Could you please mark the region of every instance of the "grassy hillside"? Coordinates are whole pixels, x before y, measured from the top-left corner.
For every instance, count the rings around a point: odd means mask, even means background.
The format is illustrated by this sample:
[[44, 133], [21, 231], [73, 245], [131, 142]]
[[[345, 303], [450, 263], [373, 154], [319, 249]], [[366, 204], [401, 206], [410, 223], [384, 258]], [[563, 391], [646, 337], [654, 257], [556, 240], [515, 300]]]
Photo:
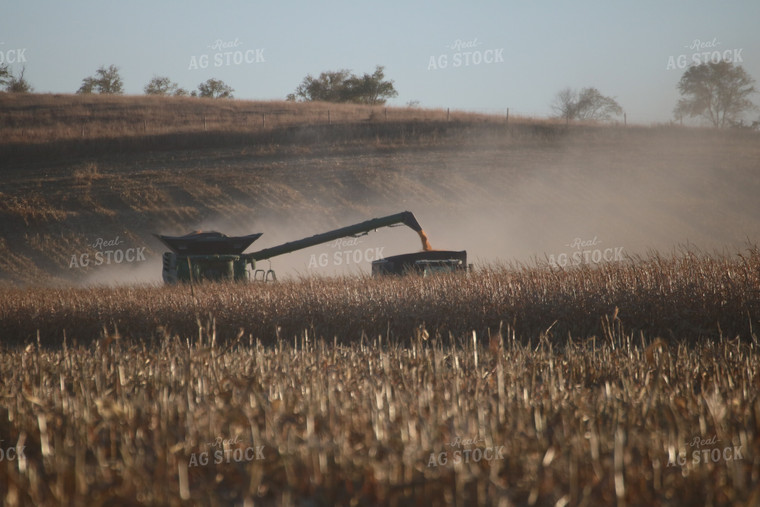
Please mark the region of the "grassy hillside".
[[[411, 108], [325, 103], [301, 103], [278, 101], [261, 102], [238, 100], [219, 100], [182, 97], [84, 95], [67, 95], [9, 94], [0, 94], [0, 108], [4, 112], [0, 124], [4, 135], [1, 144], [38, 144], [68, 140], [97, 140], [129, 137], [133, 138], [202, 132], [257, 133], [275, 130], [287, 126], [330, 125], [390, 122], [438, 122], [446, 120], [503, 124], [507, 118], [464, 112]], [[513, 118], [525, 124], [526, 118]]]

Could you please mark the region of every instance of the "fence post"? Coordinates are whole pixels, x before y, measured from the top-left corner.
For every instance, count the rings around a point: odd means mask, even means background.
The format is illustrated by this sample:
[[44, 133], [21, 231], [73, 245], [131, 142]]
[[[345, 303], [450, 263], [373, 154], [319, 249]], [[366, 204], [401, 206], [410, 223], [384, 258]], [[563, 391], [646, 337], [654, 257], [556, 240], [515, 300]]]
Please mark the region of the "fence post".
[[206, 115], [204, 115], [203, 118], [204, 131], [207, 131], [207, 122]]
[[506, 111], [506, 116], [505, 123], [507, 127], [509, 123], [509, 108], [507, 108]]
[[327, 113], [328, 121], [328, 125], [332, 124], [331, 123], [331, 118], [330, 111], [328, 108]]
[[448, 122], [450, 118], [450, 108], [447, 108], [447, 114], [446, 121]]

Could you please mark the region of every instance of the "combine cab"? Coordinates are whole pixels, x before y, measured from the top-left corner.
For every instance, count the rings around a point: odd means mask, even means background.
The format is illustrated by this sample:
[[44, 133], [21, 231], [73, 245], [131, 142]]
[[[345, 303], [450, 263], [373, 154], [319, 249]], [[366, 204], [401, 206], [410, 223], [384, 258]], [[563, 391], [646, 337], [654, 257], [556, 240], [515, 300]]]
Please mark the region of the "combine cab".
[[275, 273], [271, 270], [256, 270], [256, 262], [349, 236], [356, 237], [385, 226], [405, 225], [417, 232], [422, 242], [423, 251], [418, 253], [395, 256], [373, 262], [372, 274], [402, 274], [414, 271], [425, 274], [437, 271], [451, 271], [466, 269], [466, 252], [451, 252], [432, 250], [427, 237], [412, 213], [406, 211], [394, 215], [378, 218], [247, 254], [243, 252], [263, 234], [259, 233], [244, 236], [230, 237], [217, 232], [197, 232], [182, 236], [157, 236], [171, 251], [163, 254], [163, 279], [165, 283], [235, 280], [244, 281], [252, 278], [256, 280], [275, 280]]

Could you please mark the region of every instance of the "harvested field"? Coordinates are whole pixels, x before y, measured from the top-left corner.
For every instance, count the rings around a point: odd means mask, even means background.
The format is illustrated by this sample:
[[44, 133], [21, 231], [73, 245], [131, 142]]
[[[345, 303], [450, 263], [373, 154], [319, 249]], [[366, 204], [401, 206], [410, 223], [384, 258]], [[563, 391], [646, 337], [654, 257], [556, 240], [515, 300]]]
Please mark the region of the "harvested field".
[[147, 345], [107, 337], [87, 347], [4, 349], [0, 355], [3, 446], [23, 449], [23, 458], [0, 465], [0, 483], [8, 485], [3, 497], [7, 505], [113, 504], [222, 505], [252, 502], [264, 505], [432, 504], [577, 505], [751, 504], [757, 500], [755, 455], [760, 451], [758, 387], [760, 372], [756, 343], [724, 340], [687, 346], [642, 342], [612, 329], [599, 339], [555, 346], [543, 338], [535, 348], [501, 334], [476, 343], [468, 336], [450, 343], [417, 341], [407, 348], [384, 344], [337, 346], [323, 340], [301, 340], [268, 348], [247, 339], [222, 348], [207, 336], [185, 340], [169, 337]]
[[733, 258], [697, 257], [640, 259], [598, 269], [500, 268], [464, 276], [388, 279], [310, 279], [279, 284], [77, 289], [12, 289], [3, 291], [0, 366], [0, 436], [3, 446], [24, 456], [0, 464], [0, 483], [7, 484], [6, 504], [56, 504], [279, 505], [420, 504], [578, 505], [753, 504], [760, 494], [754, 477], [760, 442], [760, 363], [756, 338], [760, 255], [752, 249]]

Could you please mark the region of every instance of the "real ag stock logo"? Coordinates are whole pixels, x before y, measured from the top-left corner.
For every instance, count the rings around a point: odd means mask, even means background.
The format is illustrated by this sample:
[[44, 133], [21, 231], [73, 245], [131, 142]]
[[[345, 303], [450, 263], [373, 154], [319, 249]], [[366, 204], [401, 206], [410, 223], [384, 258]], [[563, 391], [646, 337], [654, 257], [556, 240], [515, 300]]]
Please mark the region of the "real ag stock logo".
[[318, 254], [311, 254], [308, 266], [309, 269], [322, 268], [326, 268], [330, 266], [338, 266], [356, 264], [382, 259], [384, 247], [377, 247], [361, 248], [362, 239], [358, 237], [352, 238], [344, 238], [336, 240], [329, 245], [334, 249], [332, 256], [325, 252]]
[[468, 463], [477, 463], [481, 461], [504, 460], [505, 446], [498, 446], [482, 447], [479, 445], [485, 442], [485, 438], [464, 439], [460, 437], [455, 437], [452, 441], [446, 444], [451, 450], [442, 451], [438, 453], [431, 453], [428, 460], [428, 468], [448, 465], [449, 463], [453, 464]]
[[467, 40], [457, 39], [450, 44], [445, 46], [450, 52], [430, 56], [428, 62], [427, 70], [441, 70], [449, 68], [455, 68], [502, 63], [504, 62], [504, 48], [481, 48], [485, 44], [476, 38], [471, 40]]
[[246, 49], [242, 47], [243, 43], [238, 38], [230, 40], [217, 39], [205, 47], [213, 52], [190, 56], [189, 70], [207, 69], [209, 66], [218, 67], [248, 64], [266, 63], [264, 55], [264, 48]]
[[587, 264], [598, 264], [602, 262], [618, 262], [624, 260], [623, 251], [623, 246], [602, 248], [598, 246], [602, 243], [596, 235], [591, 239], [584, 239], [577, 237], [565, 246], [572, 249], [571, 253], [550, 254], [548, 260], [549, 265], [553, 267], [560, 267], [575, 266]]
[[718, 63], [722, 61], [730, 63], [743, 63], [743, 59], [742, 54], [743, 48], [719, 49], [722, 44], [715, 36], [712, 40], [707, 40], [695, 39], [684, 46], [685, 49], [693, 51], [691, 55], [683, 54], [675, 56], [669, 56], [665, 70], [683, 69], [691, 65], [697, 65], [711, 63]]
[[146, 260], [145, 253], [146, 247], [119, 248], [126, 241], [117, 236], [112, 239], [98, 238], [90, 245], [93, 251], [76, 254], [72, 254], [70, 261], [69, 268], [86, 268], [90, 266], [96, 266], [116, 264], [142, 262]]
[[251, 446], [240, 445], [243, 444], [238, 435], [233, 439], [226, 439], [219, 437], [214, 441], [205, 443], [208, 450], [197, 453], [192, 453], [188, 462], [188, 467], [206, 466], [210, 463], [217, 465], [246, 462], [256, 461], [265, 459], [264, 451], [265, 445]]
[[3, 441], [4, 440], [0, 439], [0, 462], [7, 461], [22, 460], [26, 458], [24, 452], [25, 446], [21, 445], [13, 446], [7, 446], [3, 445]]
[[713, 463], [743, 460], [742, 445], [738, 446], [733, 445], [723, 446], [717, 445], [720, 441], [715, 434], [712, 438], [707, 439], [703, 439], [697, 436], [687, 443], [688, 447], [692, 449], [689, 461], [689, 453], [686, 449], [682, 449], [677, 453], [674, 451], [669, 454], [667, 467], [683, 467], [690, 463], [694, 466], [701, 464]]
[[4, 42], [0, 42], [0, 65], [22, 63], [20, 64], [27, 63], [26, 54], [27, 48], [16, 48], [6, 49], [4, 48], [5, 44]]

